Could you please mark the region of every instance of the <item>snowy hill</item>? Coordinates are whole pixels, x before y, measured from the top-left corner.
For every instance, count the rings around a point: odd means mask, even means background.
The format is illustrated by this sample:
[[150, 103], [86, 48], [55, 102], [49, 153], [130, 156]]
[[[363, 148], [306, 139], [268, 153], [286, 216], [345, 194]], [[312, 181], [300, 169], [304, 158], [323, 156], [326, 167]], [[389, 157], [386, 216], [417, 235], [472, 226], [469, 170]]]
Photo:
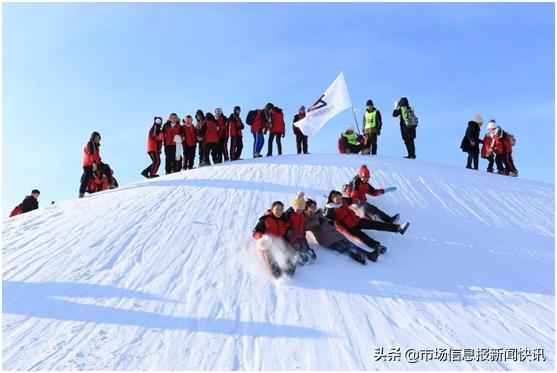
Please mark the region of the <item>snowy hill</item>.
[[[531, 369], [550, 370], [554, 368], [554, 208], [554, 186], [420, 161], [384, 157], [344, 156], [331, 154], [262, 158], [203, 168], [137, 183], [81, 199], [71, 200], [3, 221], [3, 369], [20, 370], [119, 369], [221, 369]], [[401, 213], [401, 222], [412, 221], [405, 236], [371, 231], [371, 235], [390, 249], [378, 262], [364, 266], [318, 246], [316, 263], [299, 269], [293, 279], [272, 281], [256, 251], [251, 232], [259, 216], [278, 198], [288, 205], [299, 189], [323, 206], [324, 194], [348, 181], [365, 161], [372, 173], [371, 183], [377, 187], [398, 186], [397, 192], [368, 199], [388, 213]], [[544, 348], [546, 361], [502, 362], [473, 361], [447, 362], [437, 360], [408, 363], [403, 352], [407, 349]], [[402, 361], [374, 361], [374, 348], [401, 347]]]

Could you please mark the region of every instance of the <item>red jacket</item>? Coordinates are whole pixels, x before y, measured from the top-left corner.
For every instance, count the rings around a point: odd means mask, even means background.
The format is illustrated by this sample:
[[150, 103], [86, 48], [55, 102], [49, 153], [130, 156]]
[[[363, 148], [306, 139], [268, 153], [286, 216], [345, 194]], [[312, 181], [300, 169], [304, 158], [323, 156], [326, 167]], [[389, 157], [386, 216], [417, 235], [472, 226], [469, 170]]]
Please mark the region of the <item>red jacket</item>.
[[285, 133], [285, 130], [284, 113], [279, 109], [276, 108], [271, 111], [271, 123], [272, 125], [270, 129], [270, 133], [273, 134], [281, 134]]
[[366, 201], [366, 194], [373, 196], [377, 196], [381, 195], [385, 193], [384, 189], [376, 189], [368, 183], [363, 183], [357, 175], [350, 184], [351, 190], [350, 197], [355, 201], [357, 200], [362, 201]]
[[260, 238], [264, 235], [272, 235], [280, 237], [285, 238], [287, 230], [289, 229], [289, 224], [284, 213], [281, 218], [277, 218], [272, 214], [271, 210], [267, 210], [264, 216], [260, 218], [253, 232], [253, 236], [256, 240]]
[[164, 136], [161, 130], [161, 125], [153, 124], [153, 125], [149, 131], [148, 135], [147, 144], [147, 153], [152, 152], [160, 152], [162, 147], [162, 141], [164, 140]]
[[288, 239], [290, 243], [296, 242], [297, 240], [305, 237], [305, 215], [303, 212], [299, 214], [294, 212], [293, 208], [289, 208], [285, 213], [285, 214], [290, 226], [290, 233]]
[[229, 118], [229, 124], [228, 122], [229, 130], [229, 136], [232, 137], [238, 136], [241, 137], [242, 135], [242, 130], [244, 127], [244, 125], [240, 117], [238, 117], [234, 114], [231, 114]]
[[265, 129], [269, 129], [270, 125], [266, 110], [260, 110], [257, 114], [255, 119], [252, 125], [251, 126], [251, 131], [252, 133], [256, 133]]
[[219, 128], [217, 123], [213, 121], [210, 120], [206, 120], [203, 125], [202, 131], [204, 135], [205, 139], [205, 143], [210, 144], [215, 143], [219, 143]]
[[220, 115], [216, 120], [219, 128], [218, 133], [219, 139], [221, 139], [229, 136], [228, 131], [228, 129], [226, 125], [227, 119], [224, 115]]
[[100, 144], [96, 144], [91, 140], [85, 145], [84, 150], [84, 156], [82, 166], [85, 167], [92, 166], [94, 162], [95, 163], [99, 164], [101, 160], [100, 153]]
[[488, 157], [487, 152], [490, 148], [492, 143], [492, 137], [489, 135], [485, 135], [482, 146], [481, 151], [481, 157], [485, 159]]
[[188, 147], [192, 147], [196, 146], [197, 142], [197, 135], [195, 126], [193, 124], [191, 125], [182, 125], [182, 137], [183, 141], [182, 144]]
[[346, 230], [346, 228], [353, 228], [361, 220], [350, 206], [353, 202], [351, 198], [346, 197], [342, 199], [342, 203], [340, 207], [332, 207], [329, 205], [327, 205], [327, 217], [334, 220], [335, 226], [338, 230]]
[[499, 155], [502, 155], [504, 152], [504, 142], [501, 138], [501, 136], [496, 136], [492, 138], [492, 145], [490, 146], [494, 147], [495, 153]]
[[174, 127], [172, 127], [171, 122], [167, 121], [164, 125], [162, 129], [162, 131], [164, 135], [164, 142], [165, 146], [176, 145], [176, 144], [174, 140], [175, 135], [179, 135], [181, 130], [181, 127], [179, 123], [176, 123]]

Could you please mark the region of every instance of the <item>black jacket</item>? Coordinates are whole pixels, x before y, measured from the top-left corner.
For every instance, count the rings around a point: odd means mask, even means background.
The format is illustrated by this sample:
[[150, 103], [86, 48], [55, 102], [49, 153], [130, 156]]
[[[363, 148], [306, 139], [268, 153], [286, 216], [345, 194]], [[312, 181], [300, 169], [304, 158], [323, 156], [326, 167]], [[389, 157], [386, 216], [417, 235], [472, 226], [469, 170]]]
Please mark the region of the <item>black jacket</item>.
[[400, 117], [400, 125], [401, 135], [404, 140], [416, 139], [416, 127], [408, 127], [404, 121], [401, 111], [401, 109], [395, 109], [393, 112], [392, 116], [395, 117]]
[[36, 199], [32, 196], [26, 196], [22, 203], [19, 205], [23, 212], [24, 213], [37, 209], [38, 209], [39, 205], [38, 200]]
[[[479, 144], [484, 142], [480, 137], [480, 128], [477, 122], [473, 121], [469, 121], [467, 129], [460, 146], [463, 152], [467, 152], [472, 151], [479, 152]], [[474, 145], [471, 145], [473, 141]]]

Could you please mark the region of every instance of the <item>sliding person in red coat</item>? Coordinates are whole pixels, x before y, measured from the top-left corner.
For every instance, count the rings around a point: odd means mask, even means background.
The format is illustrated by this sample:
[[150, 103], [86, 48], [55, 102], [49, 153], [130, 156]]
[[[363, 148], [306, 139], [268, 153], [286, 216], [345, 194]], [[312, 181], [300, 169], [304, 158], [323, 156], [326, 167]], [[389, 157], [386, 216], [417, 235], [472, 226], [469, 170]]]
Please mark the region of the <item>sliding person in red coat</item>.
[[33, 189], [30, 195], [25, 197], [21, 204], [17, 205], [10, 213], [9, 217], [11, 217], [29, 212], [35, 210], [39, 208], [39, 204], [38, 199], [40, 195], [40, 191], [36, 189]]

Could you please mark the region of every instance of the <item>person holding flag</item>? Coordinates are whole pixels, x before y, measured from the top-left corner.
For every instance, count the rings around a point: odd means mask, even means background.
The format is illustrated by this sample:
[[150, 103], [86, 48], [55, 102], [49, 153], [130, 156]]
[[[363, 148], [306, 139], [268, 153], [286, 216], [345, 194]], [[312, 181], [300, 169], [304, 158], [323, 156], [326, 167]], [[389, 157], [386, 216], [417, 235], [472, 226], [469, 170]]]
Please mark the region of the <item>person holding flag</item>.
[[294, 123], [295, 123], [305, 118], [306, 114], [304, 105], [301, 105], [298, 114], [295, 115], [293, 121], [293, 131], [296, 138], [297, 154], [301, 154], [303, 149], [303, 154], [308, 154], [308, 136], [304, 135], [300, 129]]

